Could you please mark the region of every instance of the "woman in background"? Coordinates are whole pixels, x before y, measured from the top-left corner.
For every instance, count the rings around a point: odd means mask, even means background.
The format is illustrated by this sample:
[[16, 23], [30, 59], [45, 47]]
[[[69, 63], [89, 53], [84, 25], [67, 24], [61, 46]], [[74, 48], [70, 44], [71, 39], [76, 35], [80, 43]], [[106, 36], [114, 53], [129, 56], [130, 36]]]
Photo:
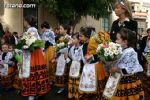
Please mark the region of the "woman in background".
[[[30, 76], [27, 78], [23, 78], [22, 81], [22, 89], [21, 94], [24, 96], [28, 96], [29, 98], [27, 99], [31, 100], [34, 100], [34, 97], [40, 95], [42, 95], [49, 92], [50, 88], [49, 85], [48, 76], [45, 60], [43, 55], [42, 50], [41, 48], [36, 48], [35, 50], [30, 53], [30, 59], [27, 60], [30, 60]], [[34, 36], [38, 39], [40, 39], [40, 37], [36, 28], [35, 29], [36, 21], [36, 20], [34, 16], [29, 16], [31, 15], [24, 17], [24, 25], [27, 29], [27, 32], [32, 32]]]
[[113, 22], [111, 29], [110, 36], [112, 41], [114, 42], [116, 41], [116, 37], [117, 33], [118, 32], [123, 28], [127, 28], [133, 31], [137, 34], [137, 30], [138, 30], [137, 26], [137, 22], [133, 20], [132, 19], [132, 15], [130, 11], [130, 7], [128, 2], [125, 0], [125, 2], [121, 1], [122, 2], [117, 2], [115, 6], [115, 11], [114, 9], [116, 16], [120, 17], [118, 19]]
[[42, 33], [42, 37], [41, 35], [43, 41], [44, 39], [45, 42], [45, 51], [44, 49], [45, 54], [44, 55], [45, 59], [48, 72], [50, 84], [51, 86], [54, 82], [55, 77], [54, 74], [55, 76], [55, 71], [54, 64], [52, 62], [53, 57], [54, 59], [55, 53], [55, 47], [54, 49], [55, 41], [55, 36], [54, 32], [50, 29], [49, 23], [45, 21], [45, 23], [44, 21], [41, 25]]

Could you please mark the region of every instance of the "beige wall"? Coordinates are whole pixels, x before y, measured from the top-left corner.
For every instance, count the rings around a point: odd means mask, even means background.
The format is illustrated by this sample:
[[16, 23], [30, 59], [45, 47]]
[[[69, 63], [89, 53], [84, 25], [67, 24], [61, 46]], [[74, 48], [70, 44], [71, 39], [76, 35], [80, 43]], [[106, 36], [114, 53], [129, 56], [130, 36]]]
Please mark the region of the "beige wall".
[[54, 28], [58, 26], [58, 22], [56, 18], [57, 17], [52, 16], [48, 11], [48, 10], [43, 7], [40, 6], [38, 10], [38, 16], [39, 28], [40, 26], [43, 21], [48, 21], [51, 27]]
[[91, 26], [95, 27], [97, 33], [98, 32], [101, 30], [103, 30], [102, 25], [102, 19], [101, 18], [98, 20], [95, 19], [90, 16], [85, 16], [87, 17], [82, 17], [80, 21], [76, 26], [74, 30], [75, 32], [79, 32], [80, 28], [83, 26]]
[[[23, 23], [22, 25], [23, 21], [23, 9], [21, 8], [4, 8], [3, 11], [4, 9], [3, 13], [4, 11], [3, 15], [0, 16], [1, 17], [1, 21], [4, 26], [4, 28], [5, 30], [5, 27], [9, 27], [10, 31], [13, 32], [15, 31], [19, 33], [23, 32]], [[4, 3], [9, 4], [22, 3], [22, 0], [4, 0]], [[2, 10], [1, 8], [0, 10]]]

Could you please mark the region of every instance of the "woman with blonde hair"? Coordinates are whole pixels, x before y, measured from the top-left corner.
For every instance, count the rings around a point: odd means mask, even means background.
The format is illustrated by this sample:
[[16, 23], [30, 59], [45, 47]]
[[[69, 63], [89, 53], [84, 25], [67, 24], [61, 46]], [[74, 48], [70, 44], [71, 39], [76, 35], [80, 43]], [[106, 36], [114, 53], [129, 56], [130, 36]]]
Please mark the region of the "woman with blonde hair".
[[[118, 19], [114, 21], [112, 25], [110, 34], [111, 38], [111, 39], [114, 43], [116, 40], [116, 36], [117, 32], [118, 32], [123, 28], [127, 28], [135, 32], [136, 32], [136, 36], [137, 34], [137, 28], [138, 30], [137, 26], [137, 22], [132, 19], [132, 14], [130, 9], [130, 5], [128, 1], [126, 0], [124, 0], [124, 3], [122, 0], [118, 2], [115, 4], [115, 8], [114, 10], [117, 17], [118, 15]], [[135, 45], [136, 47], [136, 44]]]

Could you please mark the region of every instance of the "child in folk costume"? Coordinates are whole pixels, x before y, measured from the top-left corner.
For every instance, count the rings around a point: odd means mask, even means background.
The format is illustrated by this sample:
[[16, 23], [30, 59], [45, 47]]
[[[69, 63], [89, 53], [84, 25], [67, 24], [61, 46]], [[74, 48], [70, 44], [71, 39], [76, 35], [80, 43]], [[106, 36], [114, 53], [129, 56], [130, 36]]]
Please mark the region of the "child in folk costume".
[[138, 60], [137, 53], [133, 50], [135, 42], [136, 34], [130, 30], [128, 29], [123, 28], [120, 32], [117, 33], [117, 38], [116, 42], [121, 45], [124, 50], [123, 49], [123, 53], [120, 58], [117, 62], [116, 67], [112, 67], [110, 71], [111, 74], [118, 72], [122, 74], [122, 76], [117, 86], [116, 92], [115, 93], [111, 99], [112, 100], [144, 100], [144, 92], [142, 88], [141, 81], [140, 81], [137, 73], [140, 72], [144, 71], [143, 70], [142, 66], [140, 65]]
[[91, 63], [95, 63], [96, 76], [97, 80], [97, 87], [96, 94], [94, 98], [96, 100], [100, 100], [100, 99], [102, 96], [103, 90], [104, 90], [107, 79], [107, 76], [106, 71], [104, 67], [105, 67], [103, 63], [104, 62], [99, 61], [102, 59], [98, 59], [98, 57], [96, 53], [97, 48], [100, 43], [103, 43], [104, 44], [109, 42], [110, 41], [110, 37], [108, 33], [103, 31], [101, 31], [99, 32], [90, 38], [89, 44], [88, 47], [88, 52], [87, 59], [89, 59], [92, 55], [93, 59], [93, 62]]
[[[64, 92], [66, 85], [68, 82], [68, 77], [69, 69], [68, 65], [69, 61], [68, 54], [68, 46], [58, 51], [57, 52], [57, 59], [58, 57], [57, 62], [56, 70], [55, 85], [59, 87], [60, 87], [60, 88], [57, 93], [61, 93]], [[71, 36], [70, 36], [67, 34], [69, 30], [68, 29], [68, 25], [60, 25], [59, 31], [61, 35], [56, 41], [58, 41], [58, 45], [60, 43], [65, 43], [67, 46], [70, 40], [71, 40]]]
[[15, 62], [11, 59], [13, 58], [13, 54], [10, 52], [9, 51], [9, 45], [5, 43], [5, 44], [2, 45], [2, 52], [0, 58], [0, 69], [1, 83], [3, 86], [3, 87], [7, 89], [12, 88], [14, 76]]
[[[19, 78], [19, 72], [18, 74], [19, 71], [17, 66], [17, 62], [16, 57], [15, 59], [16, 53], [15, 46], [11, 44], [10, 46], [9, 44], [9, 53], [10, 51], [13, 55], [13, 58], [12, 59], [15, 63], [14, 70], [14, 74], [13, 87], [17, 90], [15, 91], [18, 95], [20, 93], [21, 87], [21, 80]], [[21, 52], [21, 51], [20, 50], [20, 52]]]
[[79, 34], [77, 33], [75, 34], [73, 34], [72, 39], [72, 45], [74, 45], [70, 48], [69, 53], [69, 58], [70, 58], [72, 63], [71, 64], [69, 73], [69, 77], [68, 90], [68, 98], [74, 98], [78, 100], [79, 98], [79, 94], [80, 96], [79, 92], [79, 88], [78, 90], [80, 75], [82, 71], [83, 63], [84, 61], [85, 63], [83, 55], [82, 46], [80, 46], [79, 39]]
[[55, 51], [55, 47], [54, 49], [55, 41], [55, 36], [54, 32], [50, 29], [49, 23], [45, 21], [45, 23], [44, 21], [41, 25], [42, 32], [42, 36], [41, 37], [43, 38], [41, 39], [45, 41], [45, 54], [44, 55], [46, 63], [47, 69], [48, 71], [50, 84], [52, 85], [55, 78], [54, 73], [55, 75], [54, 71], [55, 72], [54, 64], [52, 62], [53, 57], [54, 59]]
[[[28, 74], [28, 76], [21, 76], [23, 77], [22, 80], [22, 89], [21, 94], [24, 96], [29, 96], [28, 100], [34, 100], [34, 96], [41, 95], [42, 95], [49, 92], [50, 88], [48, 79], [48, 75], [45, 61], [42, 51], [42, 49], [40, 48], [35, 48], [32, 52], [30, 51], [25, 50], [25, 52], [23, 49], [23, 57], [25, 57], [28, 59], [24, 59], [23, 62], [23, 68], [25, 63], [26, 66], [24, 67], [30, 67], [30, 69], [29, 73], [23, 74], [26, 75]], [[28, 28], [27, 31], [28, 33], [32, 33], [34, 37], [35, 37], [40, 40], [40, 37], [36, 28], [35, 29], [36, 21], [34, 17], [29, 15], [30, 16], [26, 16], [24, 22], [25, 27]]]
[[96, 52], [98, 45], [98, 44], [103, 43], [110, 41], [110, 35], [109, 37], [108, 33], [104, 32], [100, 32], [96, 34], [90, 38], [87, 49], [87, 53], [85, 57], [86, 61], [87, 60], [91, 59], [91, 62], [89, 62], [93, 65], [92, 66], [94, 65], [94, 67], [93, 67], [95, 71], [95, 77], [94, 75], [96, 83], [95, 88], [96, 90], [91, 94], [93, 95], [92, 98], [94, 100], [100, 100], [102, 96], [102, 95], [105, 85], [107, 79], [106, 74], [106, 72], [103, 66], [103, 63], [99, 61], [98, 56], [97, 58]]
[[90, 62], [91, 58], [89, 61], [89, 59], [85, 59], [88, 53], [87, 53], [89, 41], [91, 36], [92, 31], [91, 28], [87, 27], [81, 27], [79, 37], [80, 43], [82, 44], [82, 48], [83, 56], [85, 60], [84, 61], [83, 59], [84, 63], [82, 66], [84, 66], [82, 70], [82, 73], [80, 77], [79, 85], [79, 95], [80, 93], [79, 98], [79, 100], [93, 99], [92, 98], [90, 98], [94, 96], [90, 94], [92, 93], [88, 91], [85, 91], [87, 92], [81, 91], [80, 86], [83, 86], [81, 85], [80, 84], [82, 84], [82, 77], [84, 76], [83, 71], [83, 70], [85, 66], [83, 65], [89, 62]]

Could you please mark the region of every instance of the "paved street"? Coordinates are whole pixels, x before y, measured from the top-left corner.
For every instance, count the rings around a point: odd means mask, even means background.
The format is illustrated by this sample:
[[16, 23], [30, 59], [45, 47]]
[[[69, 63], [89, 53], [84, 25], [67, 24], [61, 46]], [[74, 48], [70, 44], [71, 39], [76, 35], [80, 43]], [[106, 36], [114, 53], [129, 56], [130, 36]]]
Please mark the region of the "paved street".
[[[51, 90], [53, 91], [51, 91], [43, 97], [45, 98], [43, 99], [42, 98], [40, 99], [37, 100], [69, 100], [67, 98], [67, 93], [61, 94], [56, 94], [56, 93], [58, 90], [59, 89], [55, 87]], [[25, 97], [20, 96], [22, 95], [18, 95], [14, 93], [3, 93], [3, 94], [0, 100], [29, 100]], [[150, 96], [147, 96], [146, 94], [146, 99], [144, 100], [150, 100]]]
[[[61, 94], [56, 94], [56, 93], [58, 90], [58, 88], [54, 87], [49, 93], [44, 96], [44, 99], [45, 100], [68, 100], [67, 97], [67, 93]], [[15, 94], [14, 92], [9, 92], [11, 93], [3, 93], [1, 99], [0, 100], [29, 100], [25, 97], [23, 97], [20, 95]], [[43, 99], [39, 99], [42, 100], [43, 100]]]

